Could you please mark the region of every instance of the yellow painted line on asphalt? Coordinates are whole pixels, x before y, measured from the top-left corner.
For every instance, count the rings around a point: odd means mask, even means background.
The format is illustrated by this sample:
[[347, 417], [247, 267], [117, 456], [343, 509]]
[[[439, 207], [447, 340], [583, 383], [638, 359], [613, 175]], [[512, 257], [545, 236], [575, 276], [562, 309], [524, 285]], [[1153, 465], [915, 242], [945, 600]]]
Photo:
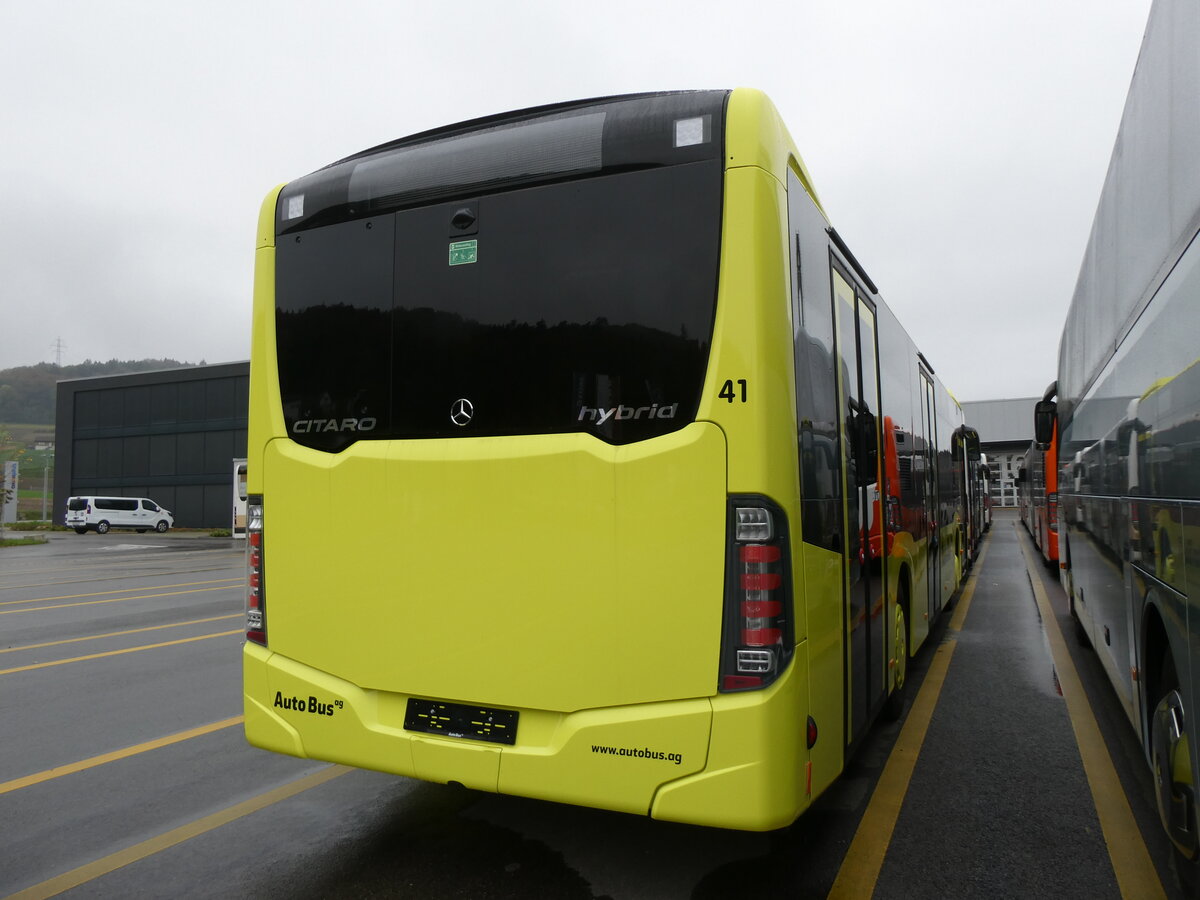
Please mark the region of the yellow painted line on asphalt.
[[240, 724], [244, 721], [244, 717], [240, 715], [231, 718], [159, 738], [126, 748], [93, 757], [12, 780], [0, 784], [0, 794], [17, 790], [120, 760], [211, 733]]
[[1066, 702], [1068, 713], [1119, 888], [1123, 898], [1166, 898], [1165, 892], [1112, 761], [1064, 639], [1056, 617], [1040, 578], [1040, 559], [1035, 561], [1023, 536], [1018, 531], [1018, 538], [1049, 643], [1062, 694]]
[[190, 823], [80, 867], [11, 895], [7, 900], [43, 900], [79, 886], [143, 859], [297, 795], [353, 771], [350, 767], [334, 765]]
[[177, 640], [110, 651], [60, 660], [38, 663], [6, 669], [0, 669], [0, 675], [4, 675], [115, 656], [172, 646], [214, 638], [245, 634], [242, 629], [186, 638]]
[[[911, 707], [828, 895], [829, 900], [859, 900], [872, 896], [925, 738], [945, 681], [956, 644], [955, 639], [948, 639], [937, 648], [919, 692]], [[981, 552], [964, 587], [948, 628], [955, 632], [961, 631], [990, 539], [985, 537]]]
[[[141, 594], [97, 600], [91, 600], [74, 603], [30, 607], [23, 609], [0, 610], [0, 616], [4, 615], [52, 610], [56, 609], [69, 608], [145, 599], [227, 590], [237, 587], [236, 583], [220, 587], [198, 588], [187, 590], [147, 594]], [[38, 602], [36, 601], [16, 601], [20, 602]]]
[[918, 757], [943, 685], [956, 642], [949, 640], [938, 647], [918, 695], [911, 708], [874, 791], [828, 896], [832, 900], [859, 900], [872, 896]]
[[48, 642], [4, 648], [0, 648], [0, 654], [25, 651], [82, 642], [123, 636], [151, 631], [182, 627], [242, 617], [241, 612], [227, 615], [217, 616], [160, 625], [100, 634]]
[[[123, 593], [127, 594], [131, 591], [146, 590], [159, 590], [163, 588], [184, 588], [222, 584], [236, 584], [241, 582], [245, 579], [235, 577], [231, 578], [150, 586], [142, 588], [127, 588], [115, 590], [86, 593], [0, 602], [0, 606], [10, 606], [31, 603], [81, 599], [95, 597], [99, 597]], [[139, 576], [143, 577], [158, 577], [156, 576]]]
[[962, 632], [966, 616], [970, 606], [979, 573], [982, 569], [990, 541], [990, 532], [985, 538], [982, 544], [980, 554], [974, 565], [960, 598], [948, 625], [949, 630], [956, 632]]

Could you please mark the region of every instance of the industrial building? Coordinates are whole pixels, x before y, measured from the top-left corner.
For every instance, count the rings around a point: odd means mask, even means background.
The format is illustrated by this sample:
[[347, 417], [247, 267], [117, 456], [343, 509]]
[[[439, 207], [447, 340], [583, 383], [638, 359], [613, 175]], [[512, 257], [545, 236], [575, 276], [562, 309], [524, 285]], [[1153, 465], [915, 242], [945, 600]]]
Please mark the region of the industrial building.
[[991, 494], [994, 507], [1017, 507], [1016, 479], [1025, 454], [1033, 440], [1033, 410], [1038, 398], [962, 402], [966, 422], [979, 432], [983, 452], [987, 455], [991, 476]]
[[93, 495], [148, 497], [174, 513], [176, 527], [230, 527], [232, 505], [233, 461], [246, 454], [249, 362], [238, 362], [123, 375], [60, 381], [57, 386], [56, 419], [56, 464], [54, 478], [54, 523], [63, 525], [67, 500], [70, 496]]

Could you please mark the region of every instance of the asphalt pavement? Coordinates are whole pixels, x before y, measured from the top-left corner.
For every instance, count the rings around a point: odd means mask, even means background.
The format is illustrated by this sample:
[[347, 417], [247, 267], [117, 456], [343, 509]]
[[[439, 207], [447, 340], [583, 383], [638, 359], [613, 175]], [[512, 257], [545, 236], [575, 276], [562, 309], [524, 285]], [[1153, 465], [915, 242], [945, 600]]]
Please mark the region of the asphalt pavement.
[[[708, 829], [500, 795], [455, 792], [441, 786], [271, 754], [246, 746], [239, 725], [243, 541], [180, 529], [163, 534], [49, 532], [47, 544], [0, 549], [0, 722], [0, 895], [28, 887], [30, 896], [135, 896], [611, 898], [615, 900], [825, 897], [853, 856], [894, 761], [910, 752], [905, 736], [916, 719], [876, 725], [841, 778], [793, 827], [762, 835]], [[853, 896], [881, 898], [1087, 898], [1178, 896], [1142, 750], [1091, 649], [1069, 641], [1069, 654], [1054, 656], [1052, 640], [1074, 632], [1054, 571], [1026, 560], [1025, 535], [1012, 513], [998, 514], [971, 582], [909, 667], [913, 709], [928, 695], [931, 712], [888, 832], [867, 834], [881, 861], [871, 889]], [[1136, 824], [1120, 840], [1146, 846], [1155, 868], [1123, 894], [1076, 735], [1075, 714], [1059, 688], [1085, 693]]]

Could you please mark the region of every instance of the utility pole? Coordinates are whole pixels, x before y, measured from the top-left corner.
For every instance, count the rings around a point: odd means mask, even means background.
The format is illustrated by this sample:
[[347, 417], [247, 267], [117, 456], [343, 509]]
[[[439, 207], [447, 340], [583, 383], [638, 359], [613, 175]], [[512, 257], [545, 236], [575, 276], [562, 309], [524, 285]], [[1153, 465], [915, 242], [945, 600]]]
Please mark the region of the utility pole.
[[48, 487], [48, 473], [53, 459], [52, 455], [43, 457], [43, 477], [42, 500], [41, 521], [47, 521]]

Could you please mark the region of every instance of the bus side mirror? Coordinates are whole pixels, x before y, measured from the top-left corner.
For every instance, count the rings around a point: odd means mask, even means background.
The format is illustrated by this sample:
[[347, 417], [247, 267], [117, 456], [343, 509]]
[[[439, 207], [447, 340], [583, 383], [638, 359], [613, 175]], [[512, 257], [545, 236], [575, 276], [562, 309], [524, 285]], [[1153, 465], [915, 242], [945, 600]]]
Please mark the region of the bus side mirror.
[[953, 437], [956, 442], [961, 442], [965, 459], [974, 462], [980, 461], [982, 457], [980, 439], [977, 430], [967, 425], [963, 425], [954, 431]]
[[980, 438], [978, 432], [972, 428], [966, 428], [964, 431], [964, 439], [966, 455], [969, 461], [980, 461], [982, 456]]
[[1043, 451], [1048, 450], [1053, 439], [1057, 404], [1051, 400], [1044, 400], [1036, 402], [1034, 417], [1035, 442], [1037, 449]]

